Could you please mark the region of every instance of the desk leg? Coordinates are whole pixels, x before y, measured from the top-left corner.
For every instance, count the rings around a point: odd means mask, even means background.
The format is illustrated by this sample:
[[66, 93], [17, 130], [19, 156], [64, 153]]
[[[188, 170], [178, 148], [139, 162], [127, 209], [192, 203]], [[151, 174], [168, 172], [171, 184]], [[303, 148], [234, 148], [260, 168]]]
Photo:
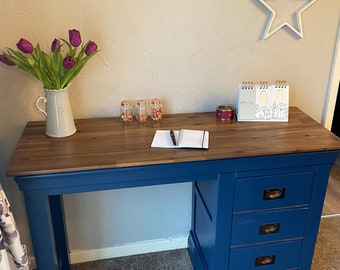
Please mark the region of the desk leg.
[[[67, 252], [65, 256], [66, 247], [65, 246], [66, 240], [65, 242], [64, 226], [61, 226], [61, 229], [57, 228], [57, 225], [63, 222], [62, 215], [61, 200], [59, 196], [52, 196], [51, 198], [42, 191], [26, 191], [24, 193], [25, 203], [29, 221], [32, 240], [38, 270], [69, 270], [69, 265], [68, 263]], [[57, 242], [54, 240], [59, 237]], [[58, 219], [62, 219], [61, 220], [57, 222]], [[63, 237], [60, 236], [64, 233]], [[58, 243], [58, 249], [56, 246]]]
[[61, 195], [49, 196], [50, 207], [55, 239], [56, 249], [58, 261], [59, 269], [63, 269], [69, 270], [69, 264], [68, 251], [67, 238], [65, 224], [65, 220], [62, 196]]

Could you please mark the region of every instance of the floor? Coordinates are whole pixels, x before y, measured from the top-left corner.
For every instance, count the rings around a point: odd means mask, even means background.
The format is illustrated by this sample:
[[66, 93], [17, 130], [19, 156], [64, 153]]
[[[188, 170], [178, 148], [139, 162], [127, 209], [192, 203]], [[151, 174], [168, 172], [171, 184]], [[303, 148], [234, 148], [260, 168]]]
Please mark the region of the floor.
[[340, 165], [335, 163], [332, 167], [331, 170], [328, 184], [322, 213], [323, 216], [337, 215], [340, 215]]
[[174, 250], [129, 256], [110, 259], [77, 264], [71, 265], [71, 270], [194, 270], [192, 265], [190, 259], [189, 255], [186, 249], [177, 249], [179, 250]]

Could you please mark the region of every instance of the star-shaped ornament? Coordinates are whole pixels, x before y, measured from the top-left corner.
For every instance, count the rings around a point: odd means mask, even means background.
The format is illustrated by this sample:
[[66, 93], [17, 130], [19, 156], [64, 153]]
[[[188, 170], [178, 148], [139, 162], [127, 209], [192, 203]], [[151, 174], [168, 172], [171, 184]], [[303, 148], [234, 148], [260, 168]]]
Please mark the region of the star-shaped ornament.
[[262, 5], [270, 11], [270, 16], [263, 35], [263, 39], [266, 39], [273, 34], [283, 27], [287, 27], [297, 35], [298, 37], [303, 38], [303, 29], [302, 24], [301, 13], [314, 3], [314, 2], [318, 0], [303, 0], [306, 2], [298, 8], [297, 9], [294, 13], [293, 16], [295, 22], [295, 26], [293, 26], [286, 20], [282, 21], [275, 26], [273, 26], [273, 23], [276, 17], [276, 13], [273, 8], [270, 7], [268, 3], [264, 0], [258, 0]]

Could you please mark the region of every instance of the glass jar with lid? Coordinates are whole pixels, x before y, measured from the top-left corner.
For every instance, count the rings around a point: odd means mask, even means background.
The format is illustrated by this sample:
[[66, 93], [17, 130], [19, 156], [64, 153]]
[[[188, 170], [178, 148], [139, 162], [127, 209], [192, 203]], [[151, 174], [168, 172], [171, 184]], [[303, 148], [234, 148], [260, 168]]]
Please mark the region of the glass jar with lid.
[[133, 118], [131, 102], [128, 100], [122, 100], [121, 103], [120, 111], [120, 115], [121, 121], [125, 123], [130, 122], [131, 122]]
[[153, 98], [151, 102], [151, 117], [153, 121], [159, 121], [162, 117], [162, 105], [160, 99], [156, 98]]
[[147, 110], [147, 101], [144, 99], [139, 99], [138, 101], [137, 99], [136, 114], [136, 118], [137, 122], [142, 123], [146, 122], [147, 120], [148, 115]]

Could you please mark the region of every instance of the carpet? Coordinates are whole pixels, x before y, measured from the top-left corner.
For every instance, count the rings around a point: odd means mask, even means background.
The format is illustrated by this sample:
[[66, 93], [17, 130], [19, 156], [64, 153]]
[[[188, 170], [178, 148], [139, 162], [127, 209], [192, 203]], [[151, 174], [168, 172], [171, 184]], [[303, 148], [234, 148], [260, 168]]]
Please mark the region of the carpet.
[[[180, 250], [175, 250], [123, 257], [97, 261], [75, 264], [71, 266], [71, 270], [151, 270], [193, 270], [189, 256], [186, 249], [178, 249]], [[340, 216], [336, 217], [325, 217], [321, 219], [320, 227], [314, 254], [313, 263], [311, 270], [340, 270]]]
[[328, 217], [326, 216], [321, 219], [314, 255], [313, 262], [311, 270], [340, 270], [340, 216], [334, 217]]
[[193, 270], [190, 259], [189, 255], [186, 249], [180, 249], [176, 250], [166, 251], [145, 254], [139, 255], [135, 255], [110, 259], [76, 264], [71, 265], [71, 270], [138, 270]]

